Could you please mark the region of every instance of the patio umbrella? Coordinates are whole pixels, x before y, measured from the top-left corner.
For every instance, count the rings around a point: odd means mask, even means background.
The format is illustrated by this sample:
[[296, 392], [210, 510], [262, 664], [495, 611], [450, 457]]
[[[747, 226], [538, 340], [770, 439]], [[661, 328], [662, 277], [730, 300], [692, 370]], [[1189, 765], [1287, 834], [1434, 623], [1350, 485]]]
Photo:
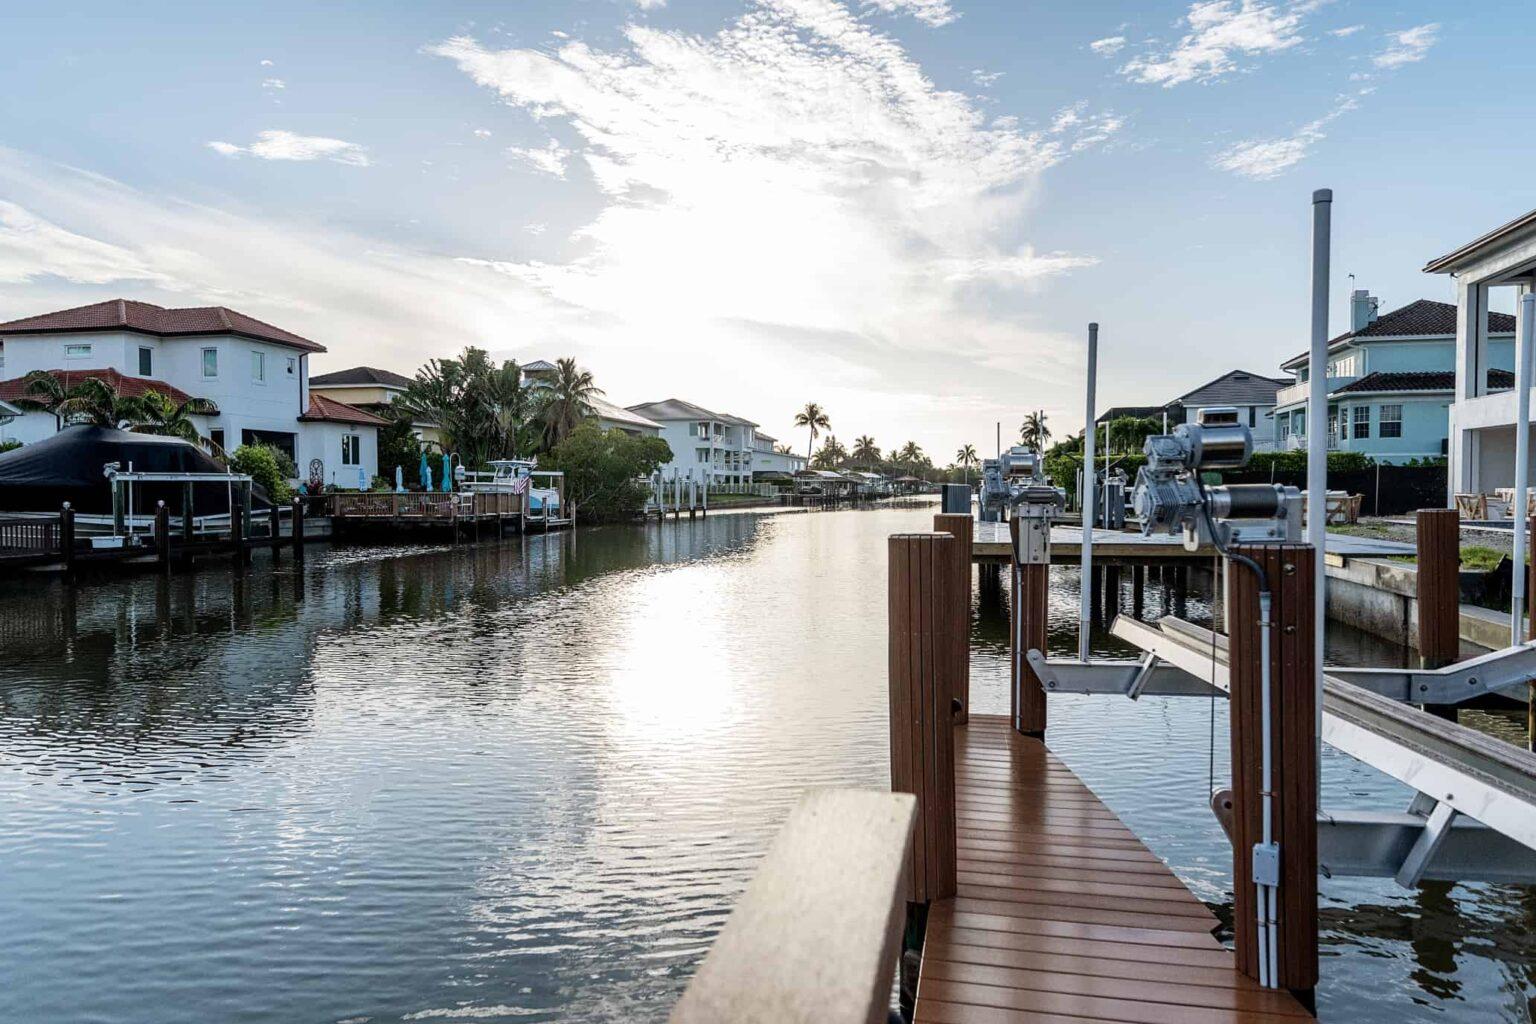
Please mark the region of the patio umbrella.
[[452, 490], [452, 478], [450, 462], [450, 455], [445, 452], [442, 458], [442, 472], [441, 491], [448, 492]]
[[422, 453], [419, 471], [420, 480], [424, 490], [429, 491], [432, 489], [431, 467], [427, 456], [425, 452]]
[[402, 494], [405, 490], [403, 484], [403, 470], [401, 466], [397, 465], [395, 472], [395, 491]]

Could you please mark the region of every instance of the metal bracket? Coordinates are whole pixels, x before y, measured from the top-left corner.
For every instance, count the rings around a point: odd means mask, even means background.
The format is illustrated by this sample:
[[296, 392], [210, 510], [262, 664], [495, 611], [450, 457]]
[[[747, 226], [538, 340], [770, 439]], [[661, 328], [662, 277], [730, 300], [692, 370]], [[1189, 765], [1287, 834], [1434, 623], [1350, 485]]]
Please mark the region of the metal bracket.
[[1132, 700], [1138, 700], [1150, 680], [1153, 673], [1161, 662], [1156, 654], [1149, 651], [1142, 657], [1141, 666], [1128, 687], [1126, 695]]

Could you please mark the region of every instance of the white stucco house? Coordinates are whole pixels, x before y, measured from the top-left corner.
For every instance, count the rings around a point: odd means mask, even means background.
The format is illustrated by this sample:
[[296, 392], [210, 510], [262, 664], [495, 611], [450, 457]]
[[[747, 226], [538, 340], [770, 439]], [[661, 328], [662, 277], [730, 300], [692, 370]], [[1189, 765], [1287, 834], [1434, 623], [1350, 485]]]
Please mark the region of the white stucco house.
[[[366, 487], [377, 472], [377, 430], [385, 421], [370, 413], [309, 391], [309, 355], [326, 351], [320, 344], [225, 307], [166, 308], [143, 302], [117, 299], [0, 323], [0, 400], [14, 405], [26, 396], [24, 377], [35, 370], [51, 372], [67, 387], [87, 378], [101, 379], [122, 396], [157, 391], [179, 403], [197, 398], [203, 409], [191, 419], [215, 448], [230, 451], [245, 443], [265, 442], [293, 456], [301, 480], [316, 480], [342, 487]], [[26, 443], [50, 436], [61, 426], [51, 412], [27, 411], [7, 425], [8, 434]]]
[[[1448, 498], [1458, 493], [1487, 493], [1514, 484], [1516, 396], [1508, 370], [1514, 369], [1512, 339], [1520, 337], [1519, 299], [1536, 285], [1536, 212], [1532, 211], [1427, 263], [1426, 273], [1449, 274], [1455, 279], [1457, 299], [1455, 317], [1455, 389], [1450, 411], [1448, 455]], [[1489, 306], [1512, 303], [1517, 314], [1498, 323]], [[1499, 327], [1509, 327], [1510, 342], [1501, 343]]]
[[765, 457], [756, 438], [757, 424], [742, 417], [715, 412], [681, 399], [672, 398], [628, 407], [627, 411], [660, 425], [659, 436], [667, 441], [673, 451], [673, 460], [662, 467], [663, 475], [690, 476], [721, 486], [738, 486], [752, 483], [758, 459]]

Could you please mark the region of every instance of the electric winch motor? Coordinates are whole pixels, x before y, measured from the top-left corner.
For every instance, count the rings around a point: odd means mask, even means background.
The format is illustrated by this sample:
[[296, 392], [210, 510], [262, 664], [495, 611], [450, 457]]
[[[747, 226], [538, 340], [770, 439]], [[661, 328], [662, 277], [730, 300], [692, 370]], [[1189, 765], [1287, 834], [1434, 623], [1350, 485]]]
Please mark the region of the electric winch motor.
[[[1179, 425], [1171, 434], [1148, 437], [1143, 448], [1148, 461], [1138, 474], [1132, 502], [1145, 536], [1157, 532], [1183, 535], [1185, 547], [1193, 551], [1204, 543], [1218, 542], [1223, 547], [1235, 541], [1299, 541], [1301, 529], [1301, 496], [1297, 488], [1270, 484], [1240, 484], [1202, 488], [1199, 473], [1242, 468], [1252, 455], [1252, 436], [1233, 408], [1202, 409], [1196, 423]], [[1211, 526], [1219, 532], [1219, 537], [1211, 537]]]

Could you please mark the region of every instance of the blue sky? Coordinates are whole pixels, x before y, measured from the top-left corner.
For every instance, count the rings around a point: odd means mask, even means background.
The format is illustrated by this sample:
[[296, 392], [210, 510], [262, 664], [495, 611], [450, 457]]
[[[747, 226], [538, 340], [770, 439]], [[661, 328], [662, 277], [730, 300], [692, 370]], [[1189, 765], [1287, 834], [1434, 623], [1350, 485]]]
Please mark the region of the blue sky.
[[967, 0], [575, 0], [565, 3], [50, 4], [6, 15], [9, 59], [0, 69], [0, 319], [122, 295], [175, 305], [225, 303], [327, 344], [315, 371], [365, 363], [403, 371], [472, 343], [521, 360], [574, 353], [622, 404], [674, 396], [750, 417], [788, 441], [795, 407], [820, 400], [843, 439], [867, 432], [888, 447], [913, 438], [943, 462], [965, 441], [990, 450], [996, 419], [1011, 433], [1026, 410], [1044, 407], [1058, 433], [1080, 428], [1084, 324], [1102, 322], [1101, 405], [1162, 402], [1231, 367], [1270, 372], [1306, 344], [1309, 195], [1316, 186], [1335, 189], [1335, 329], [1342, 325], [1350, 272], [1390, 308], [1420, 297], [1451, 298], [1448, 280], [1419, 273], [1424, 261], [1531, 208], [1530, 75], [1519, 6], [1352, 2], [1054, 3]]

